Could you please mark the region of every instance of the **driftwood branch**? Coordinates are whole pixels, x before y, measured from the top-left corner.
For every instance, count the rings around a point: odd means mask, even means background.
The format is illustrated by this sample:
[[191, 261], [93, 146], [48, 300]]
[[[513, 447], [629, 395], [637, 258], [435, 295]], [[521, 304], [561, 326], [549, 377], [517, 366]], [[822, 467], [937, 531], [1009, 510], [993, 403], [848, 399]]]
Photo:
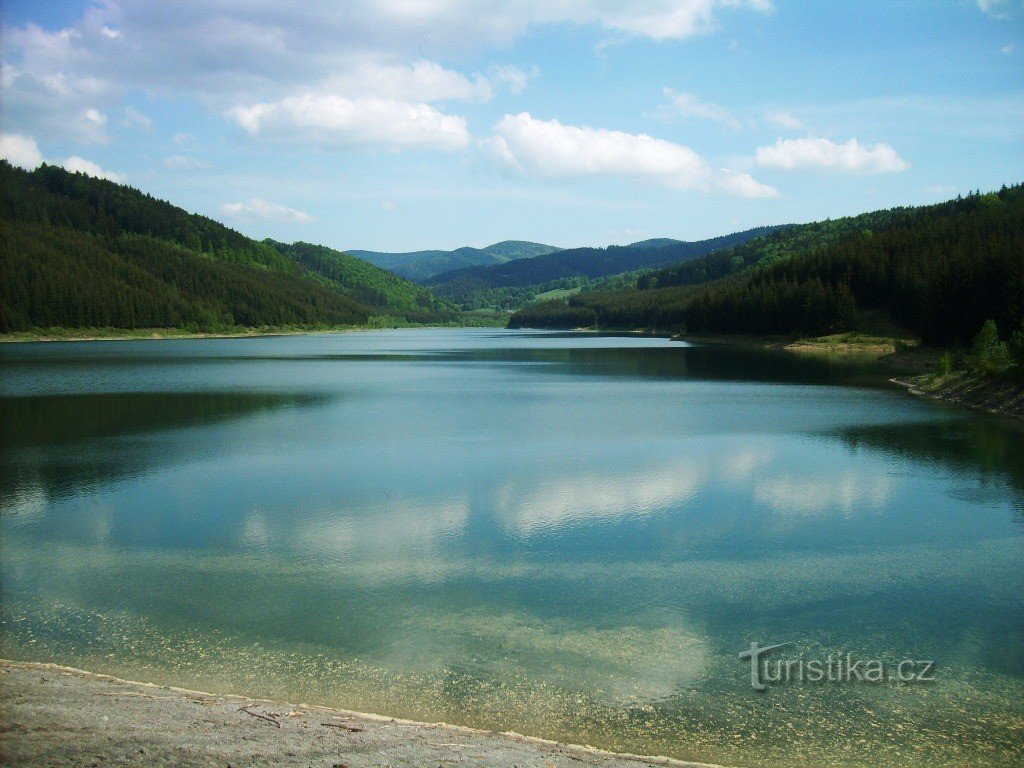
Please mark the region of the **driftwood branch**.
[[332, 727], [342, 729], [351, 732], [355, 733], [362, 732], [363, 728], [347, 725], [345, 724], [321, 722], [321, 726]]
[[242, 706], [238, 711], [241, 711], [254, 717], [271, 723], [280, 728], [282, 727], [281, 723], [275, 719], [259, 713], [252, 711], [247, 707]]

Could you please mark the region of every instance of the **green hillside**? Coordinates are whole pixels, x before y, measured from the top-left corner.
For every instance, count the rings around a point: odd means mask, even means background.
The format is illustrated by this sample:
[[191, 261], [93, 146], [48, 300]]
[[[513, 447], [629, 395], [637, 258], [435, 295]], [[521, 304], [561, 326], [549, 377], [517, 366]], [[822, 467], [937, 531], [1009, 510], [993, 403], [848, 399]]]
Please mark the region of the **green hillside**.
[[326, 326], [364, 324], [374, 314], [420, 321], [445, 308], [422, 289], [365, 263], [345, 261], [331, 278], [307, 266], [297, 255], [268, 242], [257, 242], [206, 217], [193, 214], [130, 187], [44, 165], [30, 173], [0, 161], [0, 332], [54, 327], [173, 328], [210, 331], [233, 327]]
[[669, 241], [647, 241], [628, 246], [610, 246], [606, 248], [575, 248], [487, 267], [475, 267], [458, 270], [434, 277], [426, 282], [438, 296], [450, 299], [464, 307], [473, 307], [475, 294], [496, 289], [534, 287], [543, 286], [544, 291], [556, 287], [555, 282], [579, 278], [592, 279], [657, 267], [686, 259], [696, 258], [723, 248], [728, 248], [771, 231], [775, 228], [763, 227], [697, 242]]
[[320, 277], [329, 285], [372, 309], [378, 314], [395, 314], [403, 316], [406, 320], [426, 322], [455, 319], [457, 311], [453, 306], [436, 298], [426, 289], [402, 277], [346, 253], [324, 246], [301, 242], [287, 244], [268, 239], [264, 242]]
[[642, 277], [637, 284], [640, 289], [649, 288], [699, 284], [759, 266], [766, 266], [798, 253], [846, 240], [853, 236], [877, 234], [908, 225], [931, 211], [938, 211], [941, 206], [901, 207], [870, 212], [854, 216], [785, 227], [727, 250], [721, 250], [698, 259], [669, 266]]
[[524, 241], [503, 241], [483, 248], [462, 247], [451, 251], [431, 250], [401, 253], [395, 253], [353, 250], [347, 252], [352, 255], [414, 281], [422, 282], [437, 275], [466, 267], [496, 265], [519, 259], [548, 254], [561, 250], [552, 246]]
[[368, 320], [370, 310], [345, 296], [291, 274], [276, 273], [237, 263], [213, 260], [177, 245], [130, 233], [104, 237], [62, 227], [5, 221], [0, 246], [0, 332], [47, 328], [183, 328], [194, 331], [217, 331], [235, 326], [260, 327], [363, 324]]
[[[991, 317], [1005, 336], [1021, 326], [1024, 315], [1024, 187], [1019, 185], [989, 194], [977, 194], [933, 206], [895, 209], [842, 220], [803, 226], [772, 234], [720, 254], [663, 270], [641, 279], [637, 290], [580, 294], [563, 301], [546, 302], [520, 311], [509, 321], [512, 327], [568, 327], [592, 325], [613, 328], [651, 328], [696, 332], [756, 334], [824, 334], [855, 329], [863, 310], [883, 310], [898, 324], [933, 344], [956, 345], [967, 343]], [[722, 276], [702, 282], [720, 268]]]

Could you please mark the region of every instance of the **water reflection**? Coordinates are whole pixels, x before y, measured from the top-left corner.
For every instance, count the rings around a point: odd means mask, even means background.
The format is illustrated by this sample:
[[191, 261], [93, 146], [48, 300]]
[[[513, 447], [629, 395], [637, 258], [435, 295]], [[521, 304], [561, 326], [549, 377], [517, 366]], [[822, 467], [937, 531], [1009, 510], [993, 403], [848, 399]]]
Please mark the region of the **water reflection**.
[[[15, 657], [53, 660], [167, 682], [308, 700], [427, 719], [437, 718], [721, 763], [826, 765], [839, 753], [851, 765], [998, 764], [1020, 756], [1024, 547], [1017, 512], [1024, 487], [1024, 436], [999, 420], [936, 407], [885, 387], [885, 369], [736, 350], [686, 347], [655, 339], [459, 331], [151, 344], [36, 346], [5, 355], [0, 416], [5, 426], [0, 485], [4, 645]], [[848, 647], [864, 657], [935, 657], [945, 671], [937, 687], [917, 690], [787, 689], [752, 699], [737, 651], [752, 640], [793, 641], [808, 654]]]
[[911, 459], [920, 467], [935, 470], [951, 470], [959, 475], [960, 481], [948, 489], [952, 498], [970, 501], [1000, 503], [1009, 489], [1019, 512], [1024, 513], [1024, 453], [1021, 449], [1023, 436], [1019, 425], [985, 417], [971, 418], [957, 413], [957, 417], [909, 425], [877, 425], [844, 429], [838, 433], [840, 438], [855, 449], [861, 448], [885, 452], [897, 457]]
[[167, 465], [186, 458], [195, 447], [179, 443], [155, 433], [211, 426], [268, 411], [293, 406], [310, 406], [326, 398], [316, 395], [253, 392], [173, 393], [141, 393], [57, 395], [0, 397], [0, 422], [3, 426], [4, 451], [0, 452], [0, 508], [8, 514], [36, 512], [46, 499], [90, 492], [113, 481], [143, 474], [159, 465]]

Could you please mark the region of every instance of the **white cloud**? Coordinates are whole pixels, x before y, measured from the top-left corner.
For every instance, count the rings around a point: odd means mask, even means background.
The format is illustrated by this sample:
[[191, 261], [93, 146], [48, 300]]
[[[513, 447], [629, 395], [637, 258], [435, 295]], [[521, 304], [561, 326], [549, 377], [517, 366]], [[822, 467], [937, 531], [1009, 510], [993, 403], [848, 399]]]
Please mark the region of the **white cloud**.
[[[349, 97], [368, 96], [420, 103], [435, 97], [486, 100], [500, 87], [520, 92], [530, 76], [522, 69], [504, 66], [486, 74], [461, 74], [425, 59], [444, 60], [465, 54], [467, 48], [506, 45], [536, 26], [558, 24], [597, 26], [622, 37], [639, 36], [657, 40], [686, 38], [715, 31], [724, 12], [772, 12], [771, 0], [636, 0], [630, 4], [608, 0], [381, 0], [310, 0], [298, 6], [273, 0], [181, 0], [172, 3], [143, 0], [110, 0], [87, 4], [82, 16], [66, 29], [48, 30], [32, 23], [4, 29], [5, 124], [84, 141], [102, 142], [109, 138], [86, 110], [114, 111], [131, 90], [192, 97], [219, 112], [228, 97], [242, 104], [281, 100], [307, 89]], [[380, 85], [380, 93], [360, 86], [360, 75]]]
[[496, 83], [505, 84], [512, 95], [518, 95], [525, 91], [529, 81], [538, 75], [540, 71], [535, 67], [527, 72], [515, 66], [509, 65], [495, 68], [491, 73], [491, 82]]
[[173, 155], [164, 159], [163, 164], [169, 168], [185, 170], [194, 170], [207, 168], [211, 167], [210, 163], [187, 156], [183, 155]]
[[660, 114], [667, 116], [672, 115], [679, 115], [685, 117], [691, 117], [715, 122], [734, 130], [739, 130], [743, 127], [741, 121], [723, 107], [714, 103], [704, 102], [699, 99], [694, 94], [679, 92], [667, 87], [662, 91], [670, 103], [659, 110]]
[[107, 122], [107, 116], [95, 108], [87, 108], [83, 113], [84, 119], [98, 128], [101, 128], [105, 126]]
[[1016, 44], [1008, 44], [1003, 46], [999, 49], [1001, 53], [1008, 56], [1013, 54], [1016, 50]]
[[384, 65], [368, 61], [360, 63], [350, 70], [336, 73], [326, 80], [318, 90], [339, 93], [349, 97], [373, 96], [411, 102], [431, 102], [449, 100], [484, 102], [491, 100], [503, 85], [512, 93], [522, 93], [535, 71], [528, 73], [512, 65], [493, 68], [488, 75], [476, 74], [468, 76], [428, 60], [421, 60], [411, 65]]
[[102, 179], [106, 179], [118, 183], [125, 183], [127, 180], [123, 174], [104, 170], [97, 164], [93, 162], [77, 156], [71, 156], [62, 163], [63, 167], [68, 171], [74, 173], [82, 173], [86, 175]]
[[777, 190], [752, 178], [749, 174], [723, 169], [717, 183], [718, 187], [729, 193], [740, 197], [753, 198], [776, 198], [780, 196]]
[[786, 110], [769, 110], [765, 115], [765, 120], [770, 124], [776, 127], [789, 130], [799, 130], [803, 128], [805, 123]]
[[130, 106], [123, 108], [123, 117], [121, 124], [124, 128], [135, 129], [150, 130], [152, 127], [152, 119], [140, 111]]
[[394, 201], [390, 200], [385, 200], [381, 202], [381, 206], [382, 210], [389, 212], [393, 212], [397, 210], [398, 206]]
[[1005, 19], [1010, 17], [1010, 11], [1017, 0], [975, 0], [979, 9], [991, 17], [999, 19]]
[[87, 35], [75, 28], [49, 32], [30, 22], [25, 28], [5, 27], [3, 31], [4, 45], [4, 116], [6, 124], [30, 127], [33, 132], [63, 136], [90, 143], [99, 143], [108, 139], [104, 130], [107, 120], [100, 107], [113, 101], [119, 96], [117, 90], [97, 65], [100, 59], [93, 44], [98, 39], [111, 42], [97, 31], [95, 35]]
[[[45, 161], [34, 138], [19, 134], [7, 133], [0, 133], [0, 156], [13, 165], [29, 170], [36, 168]], [[126, 183], [126, 177], [122, 174], [104, 170], [97, 164], [78, 156], [71, 156], [59, 164], [68, 171], [74, 173], [82, 173], [93, 177], [110, 180], [119, 183]]]
[[0, 84], [5, 90], [11, 88], [19, 74], [17, 68], [5, 62], [0, 63]]
[[41, 153], [34, 139], [30, 137], [18, 134], [2, 133], [0, 137], [0, 156], [11, 164], [28, 170], [32, 170], [39, 166], [43, 161]]
[[271, 202], [258, 198], [249, 198], [249, 200], [222, 204], [220, 208], [222, 215], [241, 220], [273, 221], [291, 223], [308, 223], [315, 221], [313, 217], [306, 213], [280, 204]]
[[761, 166], [790, 170], [817, 169], [843, 172], [880, 173], [899, 172], [910, 167], [889, 144], [878, 143], [872, 148], [864, 147], [854, 138], [841, 145], [824, 138], [808, 137], [799, 139], [778, 139], [774, 145], [759, 147], [756, 152], [755, 163]]
[[723, 190], [729, 193], [749, 197], [765, 197], [777, 195], [776, 191], [755, 181], [747, 175], [715, 170], [691, 148], [642, 134], [633, 134], [596, 128], [565, 125], [556, 120], [539, 120], [524, 112], [517, 115], [506, 115], [494, 128], [494, 135], [483, 143], [502, 161], [523, 175], [552, 180], [607, 176], [627, 178], [654, 183], [678, 189]]
[[[577, 24], [596, 23], [608, 29], [657, 40], [682, 39], [712, 32], [718, 27], [715, 11], [723, 7], [746, 8], [767, 14], [775, 8], [770, 0], [639, 0], [629, 3], [612, 3], [599, 0], [578, 2], [567, 1], [546, 3], [542, 1], [530, 4], [540, 12], [538, 21], [570, 21]], [[545, 14], [544, 5], [550, 6]]]
[[445, 114], [425, 103], [416, 104], [374, 97], [351, 99], [338, 95], [308, 93], [274, 102], [265, 102], [232, 108], [227, 114], [252, 136], [282, 136], [292, 139], [299, 130], [305, 137], [321, 141], [348, 144], [369, 144], [396, 147], [421, 145], [452, 149], [469, 146], [470, 138], [464, 117]]
[[178, 132], [172, 138], [172, 142], [177, 145], [193, 142], [196, 138], [195, 135], [183, 132]]

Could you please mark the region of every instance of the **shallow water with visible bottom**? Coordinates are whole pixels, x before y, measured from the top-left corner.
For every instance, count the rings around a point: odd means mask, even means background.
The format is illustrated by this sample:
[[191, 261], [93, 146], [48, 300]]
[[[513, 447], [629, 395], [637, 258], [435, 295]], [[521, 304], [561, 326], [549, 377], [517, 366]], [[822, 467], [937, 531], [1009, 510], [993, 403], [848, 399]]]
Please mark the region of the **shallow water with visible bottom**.
[[[525, 733], [612, 749], [743, 766], [890, 766], [1021, 765], [1024, 755], [1024, 431], [1003, 420], [914, 398], [885, 384], [886, 370], [871, 364], [634, 337], [459, 329], [256, 338], [3, 345], [0, 351], [0, 522], [3, 655], [16, 659], [52, 661], [137, 679]], [[782, 680], [753, 691], [750, 663], [737, 657], [752, 644], [789, 643], [766, 660], [826, 659], [830, 654], [884, 662], [888, 674], [903, 659], [934, 662], [933, 681]]]

